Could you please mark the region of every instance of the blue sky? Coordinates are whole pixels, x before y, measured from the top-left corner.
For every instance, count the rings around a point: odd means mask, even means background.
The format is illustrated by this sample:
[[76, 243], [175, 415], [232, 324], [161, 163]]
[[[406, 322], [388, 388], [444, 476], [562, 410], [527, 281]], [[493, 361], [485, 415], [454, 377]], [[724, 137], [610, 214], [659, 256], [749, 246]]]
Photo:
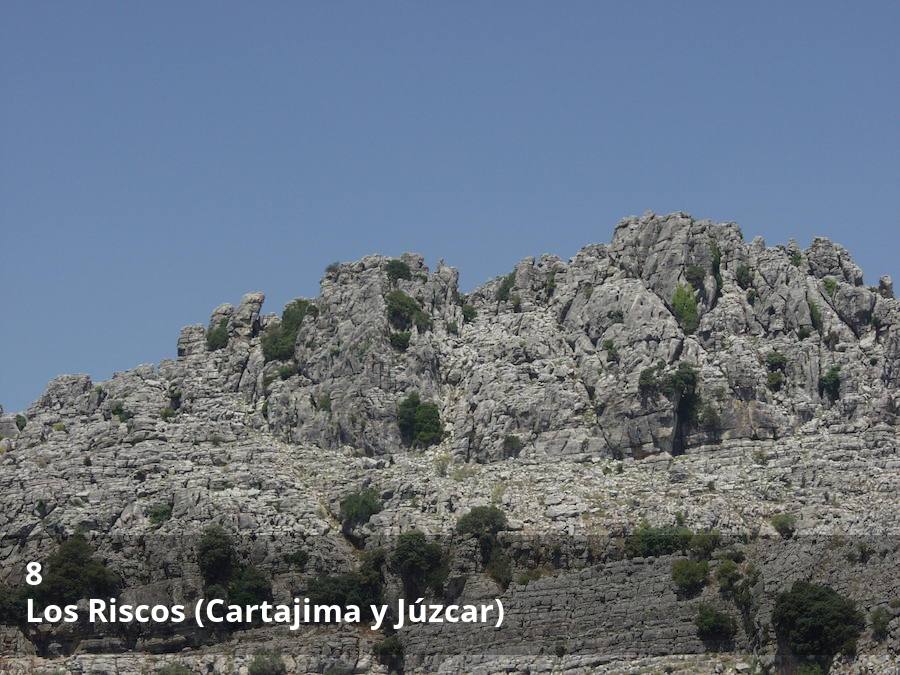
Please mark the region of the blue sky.
[[584, 244], [608, 240], [615, 222], [628, 214], [685, 210], [699, 217], [738, 221], [748, 239], [760, 234], [771, 244], [826, 235], [848, 246], [872, 283], [884, 272], [899, 276], [900, 194], [900, 2], [688, 2], [480, 2], [52, 3], [7, 1], [0, 4], [0, 203], [2, 322], [0, 333], [0, 401], [9, 411], [26, 407], [56, 374], [85, 371], [100, 380], [115, 371], [173, 356], [180, 326], [206, 321], [213, 306], [262, 289], [272, 312], [297, 295], [315, 295], [325, 265], [375, 252], [416, 251], [460, 267], [464, 289], [507, 270], [521, 257], [549, 252], [568, 257]]

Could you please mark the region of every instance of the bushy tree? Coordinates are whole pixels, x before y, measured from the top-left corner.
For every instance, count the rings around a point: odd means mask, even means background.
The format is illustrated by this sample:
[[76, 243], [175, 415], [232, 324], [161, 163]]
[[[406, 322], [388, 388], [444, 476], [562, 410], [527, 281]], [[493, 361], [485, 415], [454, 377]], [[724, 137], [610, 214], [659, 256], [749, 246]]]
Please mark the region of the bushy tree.
[[25, 593], [31, 593], [38, 605], [55, 604], [74, 604], [82, 598], [102, 597], [113, 597], [117, 594], [120, 583], [119, 578], [101, 562], [94, 558], [92, 549], [83, 535], [76, 533], [60, 545], [54, 553], [47, 559], [43, 574], [43, 581], [39, 586], [27, 589]]
[[681, 595], [688, 597], [696, 594], [702, 589], [706, 582], [708, 574], [708, 563], [704, 560], [679, 559], [673, 562], [672, 567], [672, 579]]
[[216, 351], [222, 349], [227, 345], [228, 337], [227, 327], [228, 323], [228, 319], [221, 319], [219, 323], [214, 327], [208, 330], [206, 338], [207, 347], [209, 351]]
[[411, 278], [411, 271], [409, 265], [405, 262], [399, 259], [391, 259], [386, 265], [386, 272], [389, 279], [392, 283], [396, 283], [399, 279], [410, 280]]
[[751, 268], [745, 264], [740, 264], [736, 271], [736, 281], [741, 288], [745, 290], [749, 289], [753, 280]]
[[314, 317], [318, 315], [318, 309], [311, 301], [299, 299], [288, 304], [283, 310], [281, 322], [268, 328], [262, 337], [261, 342], [264, 356], [266, 361], [279, 360], [291, 360], [294, 356], [295, 345], [300, 326], [307, 315]]
[[383, 506], [374, 489], [369, 488], [347, 495], [340, 503], [340, 512], [344, 531], [348, 532], [358, 525], [368, 522], [372, 515], [380, 512]]
[[790, 590], [782, 593], [777, 597], [773, 615], [773, 623], [777, 634], [790, 648], [795, 655], [814, 657], [827, 664], [836, 653], [855, 654], [856, 641], [864, 625], [863, 617], [851, 600], [843, 597], [830, 587], [805, 581], [796, 581]]
[[429, 542], [422, 532], [414, 530], [400, 535], [395, 549], [391, 557], [391, 564], [393, 568], [401, 577], [407, 597], [414, 598], [421, 595], [424, 588], [430, 588], [436, 593], [441, 593], [446, 573], [442, 548], [435, 542]]
[[699, 318], [698, 305], [695, 293], [690, 286], [679, 284], [676, 288], [673, 295], [672, 302], [673, 313], [686, 334], [691, 334], [696, 330], [699, 324]]
[[236, 555], [231, 537], [221, 526], [211, 525], [203, 530], [197, 548], [197, 560], [202, 575], [207, 586], [216, 585], [227, 586], [235, 567], [236, 561]]
[[515, 272], [511, 272], [503, 278], [496, 292], [496, 299], [499, 301], [506, 301], [509, 299], [511, 290], [513, 288], [515, 281]]
[[704, 604], [699, 606], [695, 621], [698, 637], [706, 643], [722, 643], [730, 641], [735, 634], [736, 626], [734, 619], [726, 613]]
[[840, 366], [834, 365], [829, 368], [826, 374], [820, 377], [819, 382], [819, 392], [820, 396], [826, 396], [832, 403], [840, 398], [840, 387], [841, 383], [840, 374]]
[[428, 447], [441, 441], [443, 434], [439, 411], [435, 404], [421, 401], [418, 393], [412, 392], [398, 404], [398, 423], [402, 442], [409, 446], [414, 445], [424, 447]]
[[407, 331], [415, 324], [420, 332], [430, 329], [431, 321], [414, 298], [399, 290], [395, 290], [387, 294], [386, 301], [388, 321], [394, 328], [400, 331]]
[[653, 527], [643, 523], [627, 537], [625, 543], [625, 551], [627, 556], [631, 558], [638, 558], [655, 557], [672, 554], [678, 551], [687, 552], [693, 537], [692, 531], [688, 528], [679, 526]]

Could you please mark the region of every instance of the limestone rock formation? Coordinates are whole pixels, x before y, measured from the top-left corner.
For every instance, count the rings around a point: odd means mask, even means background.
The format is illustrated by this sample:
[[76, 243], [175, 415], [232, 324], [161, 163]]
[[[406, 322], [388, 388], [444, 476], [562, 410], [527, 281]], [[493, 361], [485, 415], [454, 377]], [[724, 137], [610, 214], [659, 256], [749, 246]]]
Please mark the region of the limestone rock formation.
[[[195, 551], [198, 534], [215, 522], [234, 535], [241, 560], [265, 571], [276, 600], [304, 594], [315, 576], [356, 569], [361, 549], [390, 548], [398, 535], [416, 528], [457, 547], [445, 597], [499, 594], [511, 603], [512, 624], [489, 639], [432, 627], [401, 632], [407, 670], [555, 670], [618, 672], [639, 657], [648, 668], [676, 668], [747, 672], [751, 661], [770, 664], [779, 648], [771, 633], [772, 597], [798, 576], [827, 577], [869, 613], [882, 606], [891, 616], [887, 638], [861, 637], [859, 663], [895, 664], [900, 635], [898, 587], [895, 562], [899, 527], [900, 308], [889, 276], [870, 289], [846, 249], [820, 237], [807, 249], [745, 241], [738, 225], [649, 213], [619, 222], [611, 243], [586, 246], [568, 262], [549, 255], [525, 260], [466, 295], [459, 290], [457, 270], [442, 264], [430, 271], [420, 255], [376, 256], [328, 267], [317, 298], [300, 299], [281, 315], [263, 313], [262, 292], [216, 308], [207, 322], [182, 329], [175, 359], [122, 372], [99, 384], [84, 375], [60, 376], [26, 412], [0, 415], [0, 583], [21, 585], [25, 561], [45, 559], [65, 537], [81, 530], [107, 566], [126, 580], [123, 596], [169, 602], [199, 597], [205, 590]], [[204, 672], [237, 672], [257, 649], [277, 649], [291, 672], [388, 671], [372, 645], [383, 637], [344, 627], [313, 626], [300, 637], [260, 626], [226, 634], [95, 635], [85, 625], [61, 631], [0, 626], [4, 673], [63, 668], [76, 672], [146, 672], [179, 660]], [[732, 647], [717, 657], [695, 636], [694, 606], [675, 596], [668, 576], [671, 561], [622, 557], [622, 539], [643, 522], [662, 527], [676, 522], [738, 539], [760, 563], [753, 615], [746, 615]], [[505, 511], [512, 582], [505, 588], [489, 579], [475, 549], [448, 542], [462, 513], [488, 503]], [[438, 409], [441, 431], [438, 442], [405, 443], [397, 408], [413, 392]], [[383, 507], [365, 522], [342, 527], [340, 500], [367, 487], [374, 491]], [[804, 546], [784, 548], [769, 521], [779, 513], [791, 513]], [[872, 565], [847, 570], [857, 535], [868, 537]], [[310, 556], [303, 571], [284, 562], [299, 547]], [[385, 594], [396, 593], [397, 574], [385, 565]], [[548, 635], [580, 635], [561, 647]], [[515, 581], [537, 568], [547, 579]], [[719, 602], [712, 586], [701, 597]]]

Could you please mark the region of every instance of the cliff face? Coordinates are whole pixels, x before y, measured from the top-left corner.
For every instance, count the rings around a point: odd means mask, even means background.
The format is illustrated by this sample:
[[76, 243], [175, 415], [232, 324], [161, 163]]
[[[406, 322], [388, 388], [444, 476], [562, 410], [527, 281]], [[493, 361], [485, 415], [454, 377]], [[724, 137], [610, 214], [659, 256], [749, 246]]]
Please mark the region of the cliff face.
[[[572, 550], [543, 592], [558, 597], [574, 584], [566, 575], [606, 560], [570, 544], [580, 535], [623, 536], [643, 520], [659, 526], [678, 520], [696, 530], [714, 528], [726, 535], [775, 536], [768, 519], [776, 513], [794, 513], [799, 533], [879, 536], [894, 555], [898, 524], [898, 410], [900, 406], [900, 309], [888, 277], [870, 289], [845, 248], [819, 238], [807, 249], [745, 242], [737, 225], [700, 221], [682, 213], [622, 220], [609, 244], [586, 246], [568, 263], [553, 256], [522, 260], [513, 271], [461, 296], [456, 270], [441, 264], [431, 272], [418, 255], [372, 256], [328, 268], [319, 294], [291, 316], [263, 315], [261, 292], [215, 309], [208, 324], [182, 329], [177, 359], [120, 373], [96, 386], [88, 376], [60, 376], [22, 416], [0, 419], [1, 581], [19, 583], [24, 561], [46, 558], [61, 537], [80, 528], [108, 565], [129, 580], [126, 594], [169, 602], [203, 592], [194, 550], [195, 534], [214, 521], [241, 538], [241, 554], [271, 575], [275, 597], [302, 593], [311, 573], [354, 567], [359, 548], [415, 528], [434, 534], [450, 533], [460, 515], [475, 505], [493, 503], [505, 510], [512, 531], [523, 537], [563, 537]], [[642, 596], [631, 589], [618, 595], [621, 642], [583, 645], [583, 654], [638, 652], [630, 625], [649, 625], [627, 610], [649, 602], [667, 606], [680, 629], [639, 637], [648, 654], [705, 652], [690, 627], [694, 615], [670, 593]], [[365, 636], [344, 634], [341, 648], [328, 653], [313, 632], [285, 652], [305, 653], [295, 670], [324, 670], [336, 661], [363, 670], [378, 669]], [[443, 431], [439, 444], [408, 448], [398, 421], [398, 404], [412, 392], [437, 406]], [[341, 498], [364, 487], [374, 487], [384, 508], [347, 536], [338, 525]], [[889, 601], [891, 576], [875, 571], [866, 587], [839, 581], [867, 611]], [[772, 603], [761, 602], [755, 630], [748, 624], [738, 638], [738, 651], [774, 652], [775, 646], [761, 638]], [[459, 557], [464, 596], [503, 592]], [[11, 652], [47, 651], [45, 642], [9, 628], [4, 642]], [[593, 580], [601, 596], [632, 575], [618, 561]], [[128, 647], [176, 652], [185, 640], [144, 635]], [[438, 666], [422, 633], [404, 636], [427, 670]], [[306, 574], [284, 568], [281, 560], [299, 544], [311, 555]], [[769, 582], [777, 587], [796, 576], [782, 558], [773, 563]], [[277, 333], [291, 339], [277, 359], [264, 343]], [[147, 664], [120, 657], [114, 670], [143, 669]], [[172, 508], [163, 523], [150, 516], [159, 504]], [[534, 603], [515, 582], [505, 592]], [[118, 643], [99, 643], [92, 651], [116, 652]]]

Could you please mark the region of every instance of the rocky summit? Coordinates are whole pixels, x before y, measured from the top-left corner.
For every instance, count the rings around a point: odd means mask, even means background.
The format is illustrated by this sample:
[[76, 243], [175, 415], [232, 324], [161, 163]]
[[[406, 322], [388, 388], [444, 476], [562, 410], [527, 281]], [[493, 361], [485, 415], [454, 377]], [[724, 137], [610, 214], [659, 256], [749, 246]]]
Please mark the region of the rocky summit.
[[[585, 246], [569, 262], [552, 255], [524, 259], [512, 270], [463, 295], [453, 267], [428, 268], [419, 254], [368, 257], [327, 267], [318, 297], [297, 299], [278, 314], [265, 312], [260, 291], [214, 309], [208, 322], [181, 329], [175, 359], [135, 368], [99, 383], [84, 374], [58, 377], [28, 410], [0, 417], [0, 581], [3, 585], [0, 672], [154, 673], [379, 672], [790, 672], [900, 672], [900, 541], [900, 308], [888, 276], [871, 287], [845, 248], [820, 237], [807, 248], [745, 240], [738, 226], [673, 214], [625, 218], [609, 243]], [[190, 603], [206, 593], [288, 602], [294, 597], [405, 597], [461, 603], [501, 598], [508, 614], [501, 628], [429, 623], [373, 632], [367, 624], [314, 624], [295, 631], [253, 623], [209, 629], [154, 625], [27, 624], [21, 609], [28, 561], [46, 561], [61, 594], [86, 602], [77, 592], [107, 578], [121, 602]], [[839, 645], [800, 634], [791, 617], [825, 604], [843, 627]], [[63, 579], [64, 560], [81, 560], [78, 569]], [[820, 616], [813, 634], [833, 635]]]

